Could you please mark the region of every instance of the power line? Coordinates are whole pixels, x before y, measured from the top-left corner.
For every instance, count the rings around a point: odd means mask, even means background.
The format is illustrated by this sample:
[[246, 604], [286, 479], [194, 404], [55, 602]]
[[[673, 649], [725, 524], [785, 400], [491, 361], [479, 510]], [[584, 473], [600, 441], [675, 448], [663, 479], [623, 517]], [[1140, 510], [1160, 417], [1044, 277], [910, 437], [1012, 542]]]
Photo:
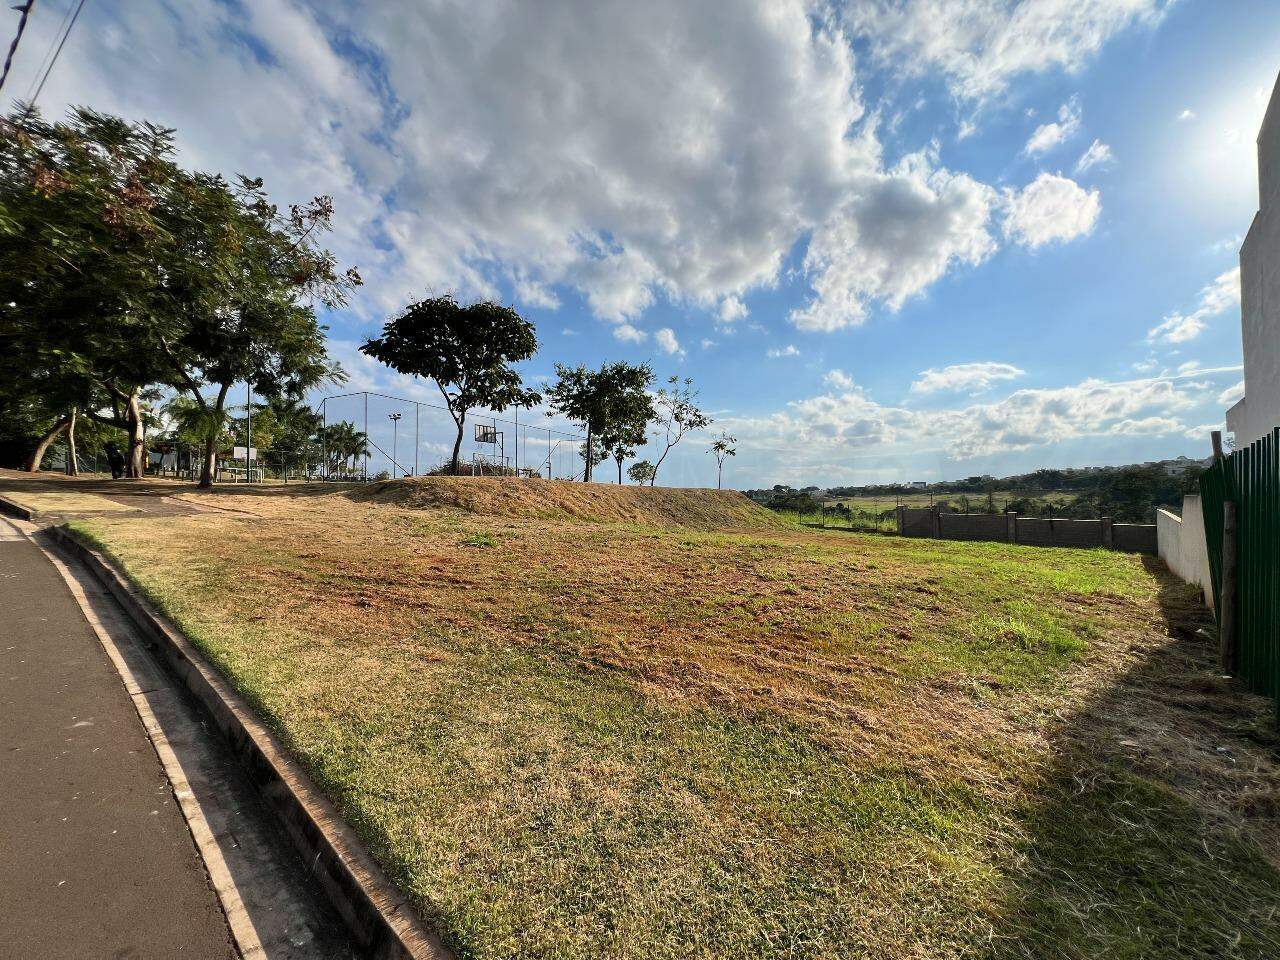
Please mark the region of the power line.
[[51, 38], [50, 42], [38, 66], [34, 72], [26, 93], [26, 101], [29, 102], [41, 75], [44, 71], [59, 41], [75, 8], [75, 0], [71, 0], [67, 5], [60, 23], [57, 29]]
[[3, 89], [4, 84], [8, 77], [17, 48], [22, 37], [31, 11], [34, 5], [35, 0], [27, 0], [26, 3], [12, 8], [20, 12], [20, 17], [15, 36], [9, 48], [0, 78], [0, 89]]
[[30, 105], [34, 106], [39, 97], [48, 78], [87, 0], [80, 0], [74, 12], [50, 61], [39, 84], [30, 100]]

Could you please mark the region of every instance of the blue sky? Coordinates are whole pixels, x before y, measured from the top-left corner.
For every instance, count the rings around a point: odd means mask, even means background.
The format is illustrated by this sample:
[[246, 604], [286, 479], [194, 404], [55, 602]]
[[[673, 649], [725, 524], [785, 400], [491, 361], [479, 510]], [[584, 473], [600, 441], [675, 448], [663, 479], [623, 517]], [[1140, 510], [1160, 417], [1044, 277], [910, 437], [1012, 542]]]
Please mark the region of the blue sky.
[[[1240, 376], [1237, 249], [1257, 206], [1254, 136], [1280, 66], [1280, 4], [1256, 0], [873, 0], [716, 3], [328, 3], [90, 2], [39, 103], [49, 113], [76, 102], [176, 126], [189, 164], [262, 176], [281, 203], [332, 193], [340, 220], [331, 245], [369, 281], [349, 309], [326, 319], [353, 386], [431, 399], [435, 388], [407, 382], [361, 359], [353, 347], [409, 298], [445, 291], [512, 302], [536, 322], [544, 348], [525, 370], [531, 380], [550, 373], [553, 361], [652, 360], [658, 373], [694, 377], [706, 406], [741, 442], [725, 481], [742, 487], [776, 483], [859, 484], [1204, 454]], [[39, 4], [9, 88], [24, 93], [67, 3]], [[662, 480], [691, 486], [715, 482], [705, 437], [688, 440]]]

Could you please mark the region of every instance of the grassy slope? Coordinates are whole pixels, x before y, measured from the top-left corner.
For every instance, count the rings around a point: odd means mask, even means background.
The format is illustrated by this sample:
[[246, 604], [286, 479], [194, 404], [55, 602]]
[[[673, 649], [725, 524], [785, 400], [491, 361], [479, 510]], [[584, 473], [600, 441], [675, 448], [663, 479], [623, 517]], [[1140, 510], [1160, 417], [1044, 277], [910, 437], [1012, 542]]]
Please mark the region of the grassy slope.
[[1279, 794], [1258, 705], [1205, 681], [1208, 649], [1167, 636], [1165, 615], [1187, 608], [1188, 596], [1132, 556], [763, 529], [699, 530], [510, 519], [319, 498], [221, 497], [258, 517], [216, 515], [158, 520], [92, 519], [81, 526], [108, 547], [283, 734], [391, 871], [463, 956], [666, 957], [753, 956], [1268, 957], [1280, 951], [1280, 877], [1239, 826], [1263, 823]]

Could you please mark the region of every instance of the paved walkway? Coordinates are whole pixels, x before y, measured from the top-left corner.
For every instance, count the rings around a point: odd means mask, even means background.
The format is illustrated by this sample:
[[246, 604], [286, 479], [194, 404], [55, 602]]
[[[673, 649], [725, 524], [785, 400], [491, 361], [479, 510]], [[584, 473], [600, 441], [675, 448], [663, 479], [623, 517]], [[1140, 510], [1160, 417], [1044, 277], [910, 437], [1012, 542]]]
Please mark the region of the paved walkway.
[[48, 559], [11, 524], [0, 517], [0, 957], [79, 958], [227, 958], [235, 956], [226, 923], [172, 791], [128, 694], [67, 586]]

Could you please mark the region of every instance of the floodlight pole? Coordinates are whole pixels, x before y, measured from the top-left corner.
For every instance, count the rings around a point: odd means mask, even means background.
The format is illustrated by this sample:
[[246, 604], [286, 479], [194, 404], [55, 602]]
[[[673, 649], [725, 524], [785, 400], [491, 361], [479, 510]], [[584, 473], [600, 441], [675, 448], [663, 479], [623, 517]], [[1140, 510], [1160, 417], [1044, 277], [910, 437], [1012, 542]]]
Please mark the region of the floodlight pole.
[[392, 479], [396, 479], [396, 474], [398, 455], [398, 423], [401, 418], [401, 412], [395, 412], [388, 415], [393, 424], [393, 442], [392, 471]]
[[518, 419], [518, 413], [519, 407], [518, 404], [514, 407], [515, 429], [514, 471], [515, 476], [519, 478], [519, 439], [520, 437]]
[[419, 472], [419, 412], [420, 404], [415, 401], [414, 406], [415, 417], [414, 418], [414, 469], [413, 474], [416, 478]]
[[327, 397], [322, 398], [321, 408], [322, 428], [320, 435], [322, 459], [322, 468], [324, 479], [327, 481], [329, 477], [327, 458], [327, 447], [326, 443], [327, 423]]
[[370, 444], [368, 426], [368, 391], [363, 392], [364, 414], [364, 447], [365, 453], [362, 474], [362, 481], [366, 483], [368, 479], [369, 447]]

